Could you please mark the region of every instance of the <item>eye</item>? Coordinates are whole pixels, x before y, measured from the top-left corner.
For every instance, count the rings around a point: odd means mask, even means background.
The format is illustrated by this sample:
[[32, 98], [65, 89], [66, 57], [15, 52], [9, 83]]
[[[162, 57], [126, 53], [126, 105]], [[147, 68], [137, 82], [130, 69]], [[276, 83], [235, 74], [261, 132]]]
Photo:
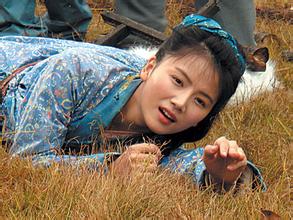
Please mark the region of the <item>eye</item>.
[[183, 85], [183, 81], [178, 78], [179, 77], [173, 76], [172, 75], [173, 82], [177, 85], [182, 87]]
[[203, 108], [207, 107], [206, 106], [206, 104], [204, 100], [200, 98], [196, 97], [198, 98], [195, 98], [195, 104], [201, 106]]

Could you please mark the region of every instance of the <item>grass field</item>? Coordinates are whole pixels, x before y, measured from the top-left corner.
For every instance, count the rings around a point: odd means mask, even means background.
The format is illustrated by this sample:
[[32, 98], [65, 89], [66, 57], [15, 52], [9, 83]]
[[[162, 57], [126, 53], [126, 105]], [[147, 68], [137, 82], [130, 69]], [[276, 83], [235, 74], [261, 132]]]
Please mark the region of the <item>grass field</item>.
[[[245, 150], [248, 156], [262, 171], [268, 189], [265, 193], [258, 191], [236, 196], [230, 194], [222, 195], [215, 194], [209, 191], [198, 191], [190, 180], [163, 172], [157, 173], [147, 177], [141, 176], [129, 182], [123, 182], [111, 176], [101, 176], [96, 173], [92, 173], [82, 168], [78, 170], [69, 167], [55, 166], [46, 169], [32, 167], [31, 162], [15, 158], [11, 159], [4, 149], [0, 148], [0, 219], [261, 219], [261, 209], [271, 210], [285, 219], [293, 219], [292, 183], [293, 157], [292, 127], [293, 123], [292, 100], [293, 64], [284, 60], [281, 55], [284, 50], [293, 50], [292, 45], [293, 26], [288, 21], [266, 17], [257, 17], [256, 32], [268, 32], [276, 35], [279, 40], [274, 39], [267, 39], [263, 44], [269, 48], [271, 57], [276, 63], [276, 75], [281, 82], [282, 86], [269, 93], [262, 94], [249, 102], [226, 108], [219, 119], [215, 124], [207, 137], [200, 141], [197, 145], [203, 145], [211, 142], [223, 134], [232, 139], [236, 139]], [[105, 9], [111, 10], [111, 2], [107, 1], [89, 0], [94, 16], [87, 37], [87, 41], [92, 41], [100, 35], [108, 32], [110, 27], [104, 24], [98, 13]], [[183, 14], [193, 9], [189, 6], [189, 1], [169, 0], [167, 4], [167, 16], [169, 20], [168, 34], [173, 26], [181, 21]], [[256, 0], [257, 8], [283, 9], [291, 6], [288, 0]], [[43, 10], [43, 6], [39, 6], [39, 10]]]

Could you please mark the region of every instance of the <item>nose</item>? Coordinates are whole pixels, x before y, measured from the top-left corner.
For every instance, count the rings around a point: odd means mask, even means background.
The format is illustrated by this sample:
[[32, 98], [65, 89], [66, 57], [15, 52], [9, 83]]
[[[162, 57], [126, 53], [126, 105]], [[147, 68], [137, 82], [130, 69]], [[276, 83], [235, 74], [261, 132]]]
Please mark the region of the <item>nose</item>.
[[172, 97], [170, 101], [171, 101], [172, 105], [176, 108], [175, 109], [181, 112], [185, 112], [187, 107], [188, 101], [190, 99], [190, 95], [186, 92], [182, 92], [182, 93], [177, 94], [173, 97]]

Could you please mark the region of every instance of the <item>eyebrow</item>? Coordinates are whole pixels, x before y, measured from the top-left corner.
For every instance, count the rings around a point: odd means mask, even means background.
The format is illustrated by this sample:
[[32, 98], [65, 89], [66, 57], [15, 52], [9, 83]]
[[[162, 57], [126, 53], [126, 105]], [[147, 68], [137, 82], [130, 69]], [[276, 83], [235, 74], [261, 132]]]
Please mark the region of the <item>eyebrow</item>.
[[[176, 69], [177, 70], [185, 77], [190, 84], [192, 84], [192, 81], [191, 80], [185, 71], [184, 71], [180, 68], [179, 67], [175, 67]], [[214, 100], [206, 93], [202, 91], [201, 90], [200, 94], [207, 98], [212, 105], [214, 102]]]
[[185, 71], [184, 71], [180, 68], [179, 67], [175, 67], [175, 69], [179, 71], [179, 73], [180, 71], [182, 75], [187, 79], [190, 84], [192, 84], [192, 81], [191, 80]]
[[200, 92], [200, 94], [204, 96], [208, 99], [211, 104], [214, 104], [214, 102], [212, 98], [206, 93], [204, 92]]

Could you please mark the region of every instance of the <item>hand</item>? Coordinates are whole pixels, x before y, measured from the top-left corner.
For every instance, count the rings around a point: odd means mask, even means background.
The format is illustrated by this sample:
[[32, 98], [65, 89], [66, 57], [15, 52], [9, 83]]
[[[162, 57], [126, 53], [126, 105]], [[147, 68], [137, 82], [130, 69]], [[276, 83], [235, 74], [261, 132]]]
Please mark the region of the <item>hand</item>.
[[114, 174], [123, 177], [127, 177], [133, 174], [135, 174], [145, 172], [152, 172], [156, 170], [158, 166], [158, 163], [162, 156], [159, 147], [153, 144], [141, 143], [143, 144], [138, 144], [132, 145], [129, 147], [127, 149], [124, 153], [112, 163], [110, 168]]
[[215, 141], [214, 145], [207, 145], [204, 150], [203, 160], [206, 166], [207, 170], [214, 180], [219, 183], [226, 182], [224, 183], [232, 184], [238, 179], [242, 172], [245, 168], [247, 164], [247, 159], [245, 154], [242, 148], [237, 145], [236, 141], [228, 140], [224, 137], [220, 137]]

